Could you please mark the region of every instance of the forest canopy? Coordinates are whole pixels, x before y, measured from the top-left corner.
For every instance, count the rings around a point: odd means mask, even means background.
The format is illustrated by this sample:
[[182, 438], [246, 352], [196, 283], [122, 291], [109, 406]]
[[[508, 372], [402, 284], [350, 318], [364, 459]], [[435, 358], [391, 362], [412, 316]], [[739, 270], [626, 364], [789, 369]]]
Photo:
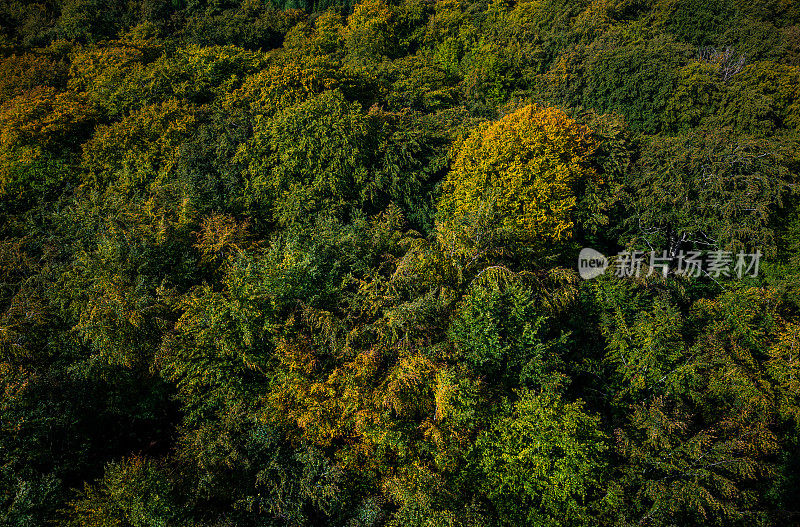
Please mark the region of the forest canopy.
[[[779, 0], [0, 0], [0, 525], [149, 526], [547, 527], [800, 526], [800, 2]], [[590, 279], [580, 271], [586, 247], [603, 268]], [[682, 268], [699, 257], [717, 266]]]

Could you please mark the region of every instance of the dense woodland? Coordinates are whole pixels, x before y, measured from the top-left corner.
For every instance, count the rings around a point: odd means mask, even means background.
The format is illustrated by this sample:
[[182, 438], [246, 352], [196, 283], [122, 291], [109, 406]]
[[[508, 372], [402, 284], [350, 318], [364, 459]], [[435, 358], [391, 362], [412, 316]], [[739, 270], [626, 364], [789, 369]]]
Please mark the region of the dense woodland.
[[[800, 2], [785, 0], [322, 0], [0, 0], [0, 524], [11, 526], [672, 526], [715, 525], [755, 527], [800, 525], [800, 32]], [[626, 250], [763, 252], [758, 276], [686, 276], [671, 272], [580, 280], [575, 263], [582, 246], [613, 255]]]

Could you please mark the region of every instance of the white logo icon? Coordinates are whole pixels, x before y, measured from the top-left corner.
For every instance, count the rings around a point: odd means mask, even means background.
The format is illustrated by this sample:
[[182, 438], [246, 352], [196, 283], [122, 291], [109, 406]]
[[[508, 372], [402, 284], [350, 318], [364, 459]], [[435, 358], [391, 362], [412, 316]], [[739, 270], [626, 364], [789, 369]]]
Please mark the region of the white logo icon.
[[591, 248], [584, 248], [579, 252], [578, 263], [578, 269], [580, 277], [586, 280], [594, 278], [603, 274], [608, 266], [608, 260], [603, 254]]

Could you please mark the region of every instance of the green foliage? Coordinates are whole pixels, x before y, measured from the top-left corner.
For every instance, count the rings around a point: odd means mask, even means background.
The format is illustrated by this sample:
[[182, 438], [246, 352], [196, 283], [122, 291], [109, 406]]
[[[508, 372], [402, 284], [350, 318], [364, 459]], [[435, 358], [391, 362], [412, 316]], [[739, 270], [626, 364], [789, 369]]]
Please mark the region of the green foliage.
[[110, 0], [73, 0], [64, 4], [60, 11], [60, 15], [53, 31], [61, 38], [86, 42], [91, 42], [106, 36], [111, 36], [130, 23], [130, 19], [126, 20], [128, 12], [124, 3]]
[[[800, 208], [796, 191], [800, 157], [800, 9], [789, 0], [520, 0], [362, 0], [0, 0], [0, 525], [217, 526], [560, 526], [793, 525], [797, 520], [800, 412]], [[743, 279], [658, 273], [583, 281], [573, 267], [582, 246], [612, 255], [623, 249], [761, 251], [760, 274]]]
[[407, 205], [418, 195], [424, 174], [413, 170], [419, 166], [412, 156], [421, 154], [420, 140], [407, 133], [399, 116], [376, 111], [365, 114], [357, 103], [348, 103], [338, 89], [326, 92], [283, 110], [270, 119], [259, 119], [255, 125], [253, 138], [237, 154], [242, 161], [248, 159], [247, 176], [248, 191], [245, 198], [255, 209], [265, 209], [266, 217], [282, 226], [290, 225], [323, 210], [345, 218], [357, 210], [373, 211], [383, 206], [390, 200]]
[[181, 509], [176, 503], [173, 486], [157, 463], [141, 458], [133, 458], [107, 465], [104, 474], [97, 487], [86, 487], [78, 499], [70, 504], [73, 509], [71, 525], [104, 527], [114, 525], [128, 525], [135, 527], [175, 525], [181, 517]]
[[632, 506], [627, 512], [630, 521], [669, 526], [676, 517], [688, 523], [722, 523], [761, 521], [756, 504], [760, 498], [753, 484], [773, 475], [772, 455], [778, 448], [777, 434], [784, 399], [791, 391], [784, 376], [791, 367], [780, 343], [793, 339], [789, 334], [780, 335], [781, 320], [775, 290], [742, 287], [722, 294], [715, 300], [699, 299], [685, 316], [675, 303], [687, 300], [663, 291], [655, 297], [651, 312], [637, 314], [636, 308], [651, 302], [645, 289], [609, 281], [601, 283], [596, 294], [607, 312], [603, 327], [610, 343], [606, 359], [613, 367], [616, 380], [613, 401], [627, 421], [615, 430], [618, 452], [624, 459], [619, 482]]
[[3, 363], [0, 372], [4, 396], [0, 408], [3, 418], [0, 434], [0, 495], [3, 505], [2, 519], [12, 525], [41, 525], [57, 519], [59, 511], [70, 497], [70, 487], [80, 483], [85, 478], [94, 478], [105, 462], [130, 451], [146, 449], [156, 451], [163, 449], [169, 435], [169, 420], [174, 409], [168, 400], [168, 389], [159, 381], [116, 368], [63, 373], [57, 376], [51, 373], [39, 374]]
[[681, 1], [671, 1], [667, 0], [658, 3], [657, 12], [665, 30], [676, 36], [679, 41], [687, 42], [699, 46], [706, 46], [716, 44], [716, 40], [722, 35], [735, 20], [735, 2], [725, 0], [703, 1], [699, 0]]
[[768, 220], [790, 190], [789, 166], [791, 162], [783, 149], [787, 144], [749, 136], [732, 137], [723, 130], [697, 129], [682, 136], [653, 138], [643, 152], [639, 170], [631, 174], [629, 198], [632, 210], [636, 211], [631, 220], [637, 227], [635, 236], [674, 255], [682, 248], [709, 246], [736, 250], [756, 248], [770, 255], [774, 250], [773, 234]]
[[687, 47], [675, 43], [665, 36], [631, 42], [624, 37], [614, 35], [609, 38], [602, 38], [593, 43], [591, 53], [585, 64], [585, 88], [580, 103], [602, 112], [614, 112], [622, 114], [635, 129], [648, 133], [657, 132], [661, 127], [661, 117], [676, 86], [678, 69], [685, 64], [688, 53]]
[[265, 120], [262, 126], [256, 126], [253, 140], [248, 149], [240, 153], [251, 160], [248, 170], [251, 201], [269, 204], [272, 219], [284, 225], [290, 224], [310, 213], [326, 210], [337, 211], [353, 203], [363, 204], [369, 197], [368, 183], [371, 150], [368, 145], [372, 138], [369, 119], [357, 105], [348, 103], [339, 92], [328, 92], [283, 111], [273, 119]]
[[396, 44], [392, 43], [395, 36], [393, 14], [391, 8], [380, 0], [364, 0], [353, 7], [353, 12], [348, 19], [347, 26], [343, 31], [344, 44], [348, 53], [354, 57], [372, 57], [376, 58], [394, 54]]
[[[72, 267], [61, 275], [62, 300], [75, 325], [73, 329], [92, 350], [96, 358], [113, 363], [142, 367], [156, 353], [163, 328], [169, 327], [174, 317], [169, 306], [171, 293], [192, 279], [195, 256], [189, 252], [190, 239], [185, 225], [173, 225], [162, 231], [164, 217], [138, 217], [134, 212], [120, 218], [120, 223], [89, 217], [87, 223], [101, 230], [96, 239], [77, 250]], [[165, 278], [167, 271], [183, 269], [182, 281], [176, 282]]]
[[721, 118], [724, 124], [729, 124], [747, 132], [761, 135], [772, 130], [789, 129], [797, 130], [800, 123], [797, 117], [800, 106], [800, 93], [797, 88], [800, 68], [782, 66], [776, 67], [773, 63], [759, 62], [747, 65], [735, 78], [735, 84], [729, 89]]
[[[280, 46], [284, 34], [293, 26], [305, 18], [305, 13], [298, 9], [276, 9], [274, 5], [282, 2], [266, 2], [258, 0], [246, 0], [239, 2], [209, 2], [203, 11], [199, 9], [188, 17], [181, 37], [189, 44], [196, 44], [207, 46], [232, 44], [249, 50], [270, 49]], [[149, 13], [148, 20], [157, 23], [163, 21], [154, 13]], [[163, 12], [169, 10], [164, 6], [159, 9]]]
[[530, 291], [518, 285], [513, 285], [505, 290], [477, 287], [465, 300], [465, 304], [450, 329], [450, 338], [457, 348], [456, 359], [472, 367], [474, 371], [486, 376], [486, 382], [490, 384], [500, 384], [506, 387], [546, 384], [554, 366], [558, 364], [558, 342], [550, 342], [545, 335], [547, 318], [537, 310], [538, 298]]
[[665, 112], [667, 126], [677, 131], [693, 129], [709, 118], [714, 116], [720, 109], [721, 103], [721, 87], [718, 82], [718, 67], [703, 62], [693, 61], [680, 70], [676, 87], [667, 104]]
[[605, 434], [598, 429], [599, 417], [586, 413], [581, 402], [568, 403], [557, 396], [544, 392], [522, 391], [509, 414], [498, 419], [489, 432], [479, 440], [482, 450], [481, 465], [486, 474], [485, 486], [488, 497], [498, 509], [501, 522], [506, 525], [533, 525], [540, 526], [583, 525], [591, 524], [592, 507], [601, 495], [602, 472], [606, 469], [603, 454], [608, 448]]
[[190, 129], [195, 121], [195, 107], [174, 97], [163, 103], [151, 105], [129, 114], [122, 121], [99, 128], [83, 148], [83, 165], [87, 171], [87, 183], [100, 190], [111, 184], [124, 192], [140, 191], [165, 183], [174, 166], [180, 144], [188, 138]]

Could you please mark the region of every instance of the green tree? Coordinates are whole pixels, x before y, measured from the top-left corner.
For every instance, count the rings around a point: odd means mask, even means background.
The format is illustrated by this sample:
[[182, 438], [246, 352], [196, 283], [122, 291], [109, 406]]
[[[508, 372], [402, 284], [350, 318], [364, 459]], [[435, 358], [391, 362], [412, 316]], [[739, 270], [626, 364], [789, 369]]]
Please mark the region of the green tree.
[[732, 137], [726, 130], [698, 129], [676, 137], [653, 137], [644, 148], [638, 170], [629, 173], [627, 201], [634, 240], [675, 255], [682, 249], [725, 248], [731, 250], [757, 249], [766, 254], [774, 253], [774, 240], [769, 218], [780, 206], [790, 189], [790, 162], [786, 148], [791, 144], [748, 136]]
[[485, 472], [484, 491], [497, 508], [501, 522], [506, 525], [558, 526], [567, 525], [591, 525], [594, 509], [603, 495], [603, 472], [607, 469], [604, 453], [608, 448], [606, 435], [599, 429], [600, 417], [584, 412], [582, 401], [570, 403], [553, 394], [522, 391], [508, 414], [499, 418], [492, 427], [479, 441], [481, 447], [481, 466]]

